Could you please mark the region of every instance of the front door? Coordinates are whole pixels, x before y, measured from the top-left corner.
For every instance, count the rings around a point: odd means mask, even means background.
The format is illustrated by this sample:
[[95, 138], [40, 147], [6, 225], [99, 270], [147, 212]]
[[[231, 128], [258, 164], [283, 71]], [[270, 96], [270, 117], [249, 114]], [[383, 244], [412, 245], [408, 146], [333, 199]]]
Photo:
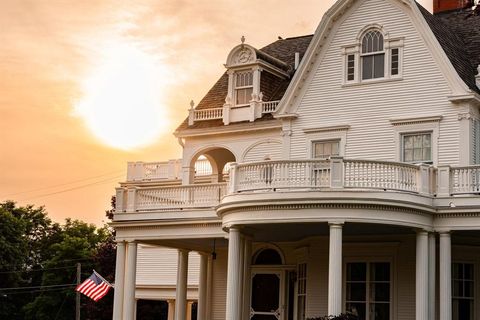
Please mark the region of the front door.
[[283, 320], [284, 309], [283, 296], [282, 294], [284, 285], [284, 271], [261, 271], [252, 271], [252, 277], [250, 319], [253, 320]]

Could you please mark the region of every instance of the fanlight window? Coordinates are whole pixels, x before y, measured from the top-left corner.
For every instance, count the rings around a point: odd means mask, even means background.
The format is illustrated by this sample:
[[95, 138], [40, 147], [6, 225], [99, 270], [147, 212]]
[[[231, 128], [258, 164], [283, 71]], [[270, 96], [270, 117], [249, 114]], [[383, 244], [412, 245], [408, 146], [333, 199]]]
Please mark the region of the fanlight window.
[[275, 250], [270, 248], [262, 249], [259, 253], [258, 252], [254, 258], [254, 265], [281, 265], [282, 263], [282, 258], [279, 253]]
[[363, 37], [362, 42], [361, 61], [362, 67], [362, 79], [364, 80], [377, 78], [381, 78], [385, 76], [385, 62], [384, 39], [382, 33], [377, 30], [371, 30], [366, 33]]

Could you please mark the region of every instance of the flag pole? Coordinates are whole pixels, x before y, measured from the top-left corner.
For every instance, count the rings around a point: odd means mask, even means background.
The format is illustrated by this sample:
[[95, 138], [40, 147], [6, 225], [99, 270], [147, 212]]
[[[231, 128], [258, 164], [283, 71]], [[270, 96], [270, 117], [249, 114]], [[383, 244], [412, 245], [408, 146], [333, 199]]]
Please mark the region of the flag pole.
[[[80, 320], [80, 301], [81, 297], [80, 292], [76, 291], [76, 320]], [[81, 263], [77, 263], [77, 288], [81, 283]]]
[[114, 288], [114, 285], [113, 285], [108, 281], [105, 279], [97, 272], [93, 269], [93, 272], [101, 279], [111, 287]]

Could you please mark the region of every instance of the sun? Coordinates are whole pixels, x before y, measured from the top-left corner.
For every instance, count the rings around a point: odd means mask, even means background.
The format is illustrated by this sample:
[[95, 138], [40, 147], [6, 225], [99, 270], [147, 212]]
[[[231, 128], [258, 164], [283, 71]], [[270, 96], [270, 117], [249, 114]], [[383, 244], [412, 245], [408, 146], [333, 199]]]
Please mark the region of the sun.
[[75, 106], [75, 114], [83, 118], [88, 128], [101, 142], [115, 148], [129, 150], [153, 143], [164, 130], [167, 124], [166, 109], [162, 101], [162, 76], [166, 76], [166, 68], [158, 63], [151, 55], [132, 45], [117, 45], [108, 49], [105, 55], [105, 63], [99, 66], [83, 81], [82, 88], [83, 96]]

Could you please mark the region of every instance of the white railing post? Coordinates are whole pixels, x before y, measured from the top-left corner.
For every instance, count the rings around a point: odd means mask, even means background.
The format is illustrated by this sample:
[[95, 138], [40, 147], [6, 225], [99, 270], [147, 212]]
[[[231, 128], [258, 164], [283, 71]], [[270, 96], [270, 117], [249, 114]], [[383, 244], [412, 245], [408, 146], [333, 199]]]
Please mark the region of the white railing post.
[[230, 114], [231, 102], [231, 98], [227, 96], [225, 103], [223, 106], [222, 116], [222, 120], [224, 124], [225, 125], [229, 125], [230, 121]]
[[177, 178], [177, 160], [169, 160], [168, 163], [168, 179], [172, 180]]
[[451, 179], [450, 166], [448, 165], [441, 165], [443, 166], [438, 166], [437, 173], [437, 185], [438, 183], [437, 192], [437, 196], [441, 197], [443, 196], [447, 196], [447, 197], [451, 195]]
[[119, 188], [116, 188], [115, 205], [115, 211], [118, 212], [124, 212], [124, 203], [125, 189], [121, 187], [117, 187]]
[[126, 212], [135, 212], [136, 210], [137, 200], [136, 202], [137, 188], [135, 187], [128, 187], [127, 190], [127, 201]]
[[418, 190], [417, 191], [421, 194], [430, 194], [430, 166], [425, 164], [420, 164], [418, 169], [417, 172], [417, 186]]
[[229, 184], [228, 193], [231, 194], [235, 193], [237, 190], [238, 172], [237, 163], [232, 163], [230, 164], [229, 175]]
[[133, 181], [135, 180], [136, 168], [136, 163], [134, 162], [128, 162], [127, 165], [127, 181]]
[[343, 157], [337, 156], [334, 156], [330, 157], [330, 188], [343, 188], [344, 186], [344, 166]]
[[135, 165], [135, 172], [134, 176], [133, 181], [139, 180], [143, 180], [145, 176], [145, 166], [144, 162], [136, 162]]

